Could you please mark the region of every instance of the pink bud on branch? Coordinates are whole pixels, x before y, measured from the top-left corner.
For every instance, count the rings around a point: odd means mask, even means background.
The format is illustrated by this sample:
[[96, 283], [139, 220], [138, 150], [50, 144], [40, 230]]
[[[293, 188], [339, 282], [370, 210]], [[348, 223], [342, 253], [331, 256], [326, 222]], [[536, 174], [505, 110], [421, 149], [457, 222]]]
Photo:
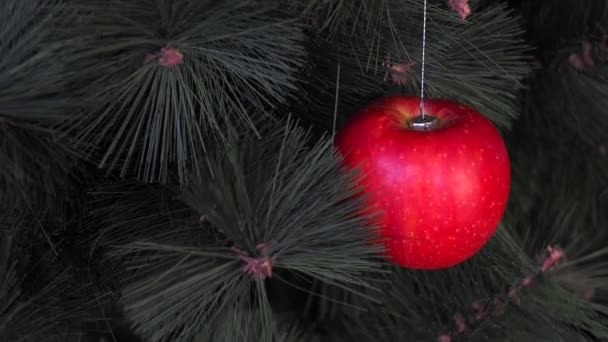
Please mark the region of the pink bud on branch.
[[414, 61], [410, 61], [404, 64], [400, 63], [392, 63], [390, 54], [388, 54], [385, 61], [382, 65], [387, 68], [387, 71], [384, 78], [384, 81], [387, 81], [390, 75], [391, 80], [394, 85], [399, 85], [401, 86], [405, 84], [407, 80], [407, 75], [411, 72], [413, 67], [416, 63]]
[[[575, 70], [580, 71], [586, 71], [593, 70], [596, 66], [595, 60], [593, 58], [593, 44], [588, 41], [582, 41], [582, 53], [571, 53], [568, 57], [568, 62]], [[603, 42], [598, 45], [602, 50]]]
[[522, 280], [522, 284], [524, 287], [528, 287], [532, 285], [533, 283], [533, 276], [529, 276], [531, 275], [527, 276]]
[[454, 317], [454, 321], [456, 328], [456, 332], [460, 334], [465, 332], [466, 328], [466, 321], [463, 315], [459, 313], [457, 313]]
[[592, 56], [592, 51], [593, 51], [591, 42], [585, 41], [583, 43], [583, 60], [584, 64], [591, 68], [595, 67], [595, 63]]
[[561, 259], [565, 257], [565, 253], [564, 252], [561, 248], [557, 247], [548, 246], [547, 249], [547, 253], [543, 260], [542, 259], [542, 264], [540, 270], [541, 272], [545, 272], [556, 265]]
[[581, 57], [577, 54], [572, 53], [568, 58], [568, 61], [573, 68], [579, 71], [583, 71], [585, 68], [584, 63]]
[[[454, 328], [450, 333], [440, 335], [437, 340], [439, 342], [450, 342], [452, 338], [465, 333], [467, 329], [467, 323], [473, 325], [488, 318], [490, 316], [498, 317], [504, 314], [508, 304], [521, 305], [521, 289], [532, 287], [536, 282], [536, 278], [549, 271], [555, 267], [561, 260], [565, 258], [565, 253], [560, 247], [554, 246], [548, 246], [543, 256], [538, 261], [538, 268], [536, 272], [528, 275], [518, 281], [505, 293], [486, 300], [477, 300], [472, 303], [471, 307], [472, 311], [467, 318], [460, 313], [456, 313], [453, 318], [454, 324]], [[585, 288], [586, 291], [581, 292], [581, 297], [586, 299], [593, 297], [593, 289], [589, 290]]]
[[471, 13], [471, 10], [467, 0], [448, 0], [448, 2], [451, 8], [459, 14], [464, 21]]
[[474, 315], [475, 320], [479, 321], [484, 319], [486, 315], [484, 305], [482, 305], [479, 301], [475, 301], [472, 303], [472, 307]]
[[184, 55], [179, 50], [172, 48], [161, 48], [160, 51], [148, 54], [146, 57], [146, 61], [155, 61], [158, 65], [166, 67], [172, 67], [182, 63]]
[[231, 249], [238, 254], [241, 260], [245, 262], [245, 264], [242, 268], [244, 272], [249, 274], [254, 280], [262, 280], [272, 277], [272, 268], [276, 258], [268, 255], [269, 243], [262, 243], [255, 246], [261, 256], [257, 257], [251, 257], [243, 250], [235, 246]]
[[441, 335], [437, 340], [437, 342], [451, 342], [451, 337], [448, 335]]

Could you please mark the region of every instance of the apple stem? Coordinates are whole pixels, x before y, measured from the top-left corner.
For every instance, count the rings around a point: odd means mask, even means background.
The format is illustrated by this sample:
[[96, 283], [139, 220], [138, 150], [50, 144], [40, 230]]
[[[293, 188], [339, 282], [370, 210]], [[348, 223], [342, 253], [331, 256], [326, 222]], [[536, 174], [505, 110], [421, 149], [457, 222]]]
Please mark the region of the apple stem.
[[435, 127], [437, 124], [438, 120], [433, 116], [426, 114], [428, 115], [422, 115], [415, 118], [409, 122], [409, 125], [411, 129], [416, 130], [425, 131]]

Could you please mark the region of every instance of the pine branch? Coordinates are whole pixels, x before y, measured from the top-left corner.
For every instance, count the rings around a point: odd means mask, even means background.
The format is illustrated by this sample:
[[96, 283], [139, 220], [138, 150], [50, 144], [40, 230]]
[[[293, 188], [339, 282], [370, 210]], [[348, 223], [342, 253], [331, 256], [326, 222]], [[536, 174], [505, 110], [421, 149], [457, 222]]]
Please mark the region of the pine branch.
[[[347, 291], [340, 287], [330, 284], [315, 281], [310, 288], [307, 300], [306, 305], [303, 309], [303, 316], [304, 316], [320, 325], [329, 324], [331, 327], [331, 322], [347, 320], [351, 318], [359, 318], [364, 315], [373, 305], [374, 301], [367, 297], [358, 295], [354, 293]], [[370, 282], [373, 282], [375, 286], [379, 287], [383, 286], [386, 281], [382, 278], [378, 279], [374, 279], [370, 276]], [[365, 294], [366, 288], [357, 289]]]
[[540, 233], [528, 236], [529, 243], [537, 249], [548, 243], [558, 243], [563, 246], [568, 254], [578, 256], [603, 247], [608, 238], [605, 227], [608, 222], [608, 216], [604, 208], [608, 203], [608, 158], [605, 151], [605, 143], [608, 138], [608, 127], [605, 122], [603, 94], [607, 88], [608, 82], [605, 77], [606, 65], [596, 54], [593, 58], [599, 63], [593, 70], [579, 72], [571, 69], [572, 65], [566, 64], [557, 69], [538, 73], [532, 81], [526, 97], [525, 112], [512, 134], [508, 135], [508, 146], [512, 157], [513, 173], [512, 199], [507, 219], [512, 227], [527, 231], [531, 225], [539, 231], [551, 230], [551, 237]]
[[[186, 205], [176, 199], [177, 193], [168, 188], [163, 188], [156, 186], [144, 184], [129, 180], [112, 182], [110, 179], [106, 184], [101, 184], [94, 190], [90, 192], [91, 198], [89, 204], [92, 216], [87, 224], [88, 235], [92, 239], [81, 242], [93, 249], [92, 253], [96, 253], [98, 248], [103, 254], [109, 246], [118, 245], [125, 245], [157, 234], [168, 228], [175, 229], [188, 222], [192, 223], [193, 213]], [[132, 230], [132, 225], [140, 228], [136, 230]]]
[[58, 143], [47, 134], [0, 122], [0, 175], [0, 209], [9, 211], [17, 207], [24, 211], [43, 211], [70, 186], [69, 179], [75, 165], [75, 156], [73, 151]]
[[[553, 143], [536, 143], [534, 148], [524, 147], [526, 152], [513, 148], [513, 164], [512, 198], [505, 220], [512, 227], [521, 231], [530, 245], [537, 250], [546, 244], [557, 243], [566, 248], [568, 254], [578, 256], [604, 246], [608, 238], [605, 228], [608, 220], [605, 210], [600, 209], [607, 206], [608, 180], [608, 160], [598, 152], [586, 148], [581, 151], [576, 151], [577, 142], [563, 137], [566, 143], [570, 142], [568, 147]], [[537, 227], [531, 235], [529, 232], [529, 226]], [[548, 237], [547, 231], [552, 232]]]
[[[236, 342], [245, 341], [258, 341], [264, 333], [261, 329], [263, 326], [260, 321], [260, 315], [251, 310], [243, 311], [242, 307], [236, 306], [223, 317], [220, 324], [212, 341], [232, 341]], [[304, 330], [295, 317], [289, 317], [292, 315], [281, 315], [277, 320], [276, 334], [273, 341], [280, 342], [318, 342], [322, 341], [320, 337], [310, 331]]]
[[66, 89], [67, 77], [65, 71], [65, 65], [58, 55], [65, 47], [55, 35], [52, 28], [61, 25], [70, 15], [62, 11], [60, 1], [50, 0], [7, 0], [0, 3], [0, 166], [0, 207], [7, 211], [14, 207], [32, 207], [39, 209], [52, 201], [53, 194], [65, 184], [68, 172], [73, 163], [74, 154], [56, 139], [56, 133], [51, 127], [69, 116], [69, 109], [73, 106], [72, 99]]
[[[508, 232], [501, 228], [493, 240], [474, 258], [457, 267], [433, 273], [398, 269], [390, 277], [389, 286], [382, 292], [386, 294], [383, 302], [384, 306], [370, 309], [368, 315], [343, 323], [350, 327], [358, 327], [350, 333], [360, 341], [394, 340], [406, 338], [427, 341], [477, 341], [500, 340], [535, 341], [592, 341], [605, 336], [608, 328], [605, 319], [605, 306], [598, 303], [592, 303], [581, 297], [564, 282], [565, 274], [574, 275], [570, 272], [562, 273], [581, 262], [564, 263], [556, 265], [560, 259], [551, 259], [552, 264], [543, 263], [543, 272], [535, 271], [535, 262], [525, 255], [520, 242], [510, 237]], [[595, 256], [594, 266], [586, 272], [596, 272], [595, 280], [605, 283], [605, 272], [600, 270], [604, 263], [600, 261], [606, 251], [599, 251]]]
[[360, 53], [353, 51], [347, 36], [339, 41], [327, 41], [310, 36], [307, 46], [308, 54], [308, 62], [299, 76], [299, 92], [302, 96], [292, 101], [289, 105], [290, 112], [300, 119], [303, 124], [313, 124], [317, 130], [312, 132], [321, 135], [331, 133], [333, 129], [334, 117], [337, 101], [337, 128], [341, 125], [348, 116], [372, 100], [382, 95], [386, 87], [381, 77], [362, 61]]
[[[102, 233], [106, 238], [105, 243], [117, 246], [109, 258], [124, 261], [130, 276], [122, 288], [125, 309], [137, 332], [151, 341], [186, 339], [241, 341], [243, 336], [257, 335], [259, 341], [269, 341], [280, 336], [273, 307], [263, 280], [270, 278], [283, 282], [280, 270], [307, 276], [361, 294], [360, 287], [368, 290], [367, 297], [374, 297], [372, 286], [362, 274], [380, 272], [380, 264], [374, 260], [381, 247], [370, 242], [374, 235], [365, 218], [358, 215], [360, 201], [351, 185], [353, 175], [343, 170], [337, 152], [326, 139], [307, 148], [307, 136], [290, 124], [264, 132], [262, 140], [249, 136], [211, 153], [210, 158], [218, 171], [215, 180], [206, 175], [195, 176], [181, 197], [191, 210], [189, 215], [156, 210], [157, 205], [149, 206], [151, 196], [133, 194], [135, 201], [122, 201], [108, 212], [115, 212], [110, 221], [115, 223]], [[140, 199], [147, 204], [137, 204]]]
[[[348, 200], [358, 192], [350, 184], [354, 175], [343, 176], [346, 172], [339, 164], [339, 154], [325, 138], [308, 151], [305, 146], [307, 138], [302, 131], [288, 123], [287, 127], [266, 133], [267, 138], [261, 141], [248, 137], [224, 150], [218, 151], [214, 158], [223, 170], [213, 181], [206, 181], [204, 177], [186, 191], [184, 199], [224, 233], [232, 242], [254, 254], [258, 244], [271, 241], [270, 250], [281, 255], [281, 260], [277, 260], [277, 266], [288, 268], [298, 266], [300, 272], [310, 267], [308, 275], [326, 280], [338, 278], [338, 267], [345, 267], [344, 271], [353, 271], [358, 267], [367, 268], [368, 261], [360, 258], [373, 252], [374, 247], [366, 247], [360, 243], [370, 238], [370, 231], [366, 229], [366, 218], [358, 214], [359, 200]], [[332, 265], [326, 265], [325, 260], [332, 260]], [[359, 265], [354, 260], [358, 260], [363, 263]], [[332, 269], [324, 271], [327, 266]], [[244, 235], [243, 230], [250, 232]]]
[[[518, 116], [519, 112], [516, 99], [523, 79], [530, 71], [525, 53], [529, 50], [523, 41], [523, 33], [517, 23], [517, 18], [511, 14], [503, 4], [474, 13], [464, 21], [455, 12], [442, 6], [430, 6], [428, 10], [427, 35], [427, 58], [425, 87], [429, 96], [452, 98], [475, 107], [498, 125], [504, 127], [508, 127], [512, 119]], [[402, 0], [399, 5], [393, 8], [392, 17], [404, 19], [391, 22], [398, 34], [396, 40], [387, 40], [385, 44], [392, 63], [406, 64], [410, 62], [415, 62], [410, 71], [400, 74], [403, 79], [402, 83], [407, 92], [419, 93], [422, 38], [422, 5], [420, 1]], [[396, 72], [389, 69], [390, 74]]]
[[69, 94], [66, 90], [67, 81], [65, 64], [58, 56], [65, 48], [65, 44], [57, 38], [53, 28], [62, 25], [65, 19], [70, 18], [69, 13], [62, 11], [61, 0], [5, 0], [0, 5], [0, 123], [23, 126], [30, 130], [42, 130], [67, 118], [71, 107]]
[[302, 21], [309, 25], [324, 36], [330, 39], [340, 36], [348, 36], [361, 34], [365, 34], [373, 39], [377, 39], [384, 21], [391, 20], [386, 16], [390, 15], [391, 0], [308, 0], [288, 1], [282, 0], [288, 5], [294, 8], [298, 13]]
[[[534, 320], [528, 329], [548, 338], [568, 340], [593, 341], [606, 336], [606, 290], [608, 280], [604, 271], [605, 266], [608, 216], [605, 210], [608, 190], [608, 159], [603, 147], [607, 138], [602, 98], [606, 88], [606, 57], [599, 41], [568, 42], [560, 39], [540, 44], [543, 70], [537, 72], [531, 80], [525, 100], [524, 113], [513, 132], [508, 138], [513, 168], [512, 197], [505, 221], [525, 239], [527, 251], [537, 250], [548, 244], [560, 244], [568, 261], [551, 276], [546, 287], [537, 289], [532, 298], [534, 310], [553, 313], [544, 318], [546, 322], [558, 327], [540, 329], [543, 325]], [[543, 13], [534, 20], [550, 22], [557, 18]], [[573, 8], [573, 12], [590, 10], [593, 6], [586, 8]], [[574, 24], [571, 34], [583, 28]], [[512, 326], [525, 326], [520, 322], [514, 322]], [[563, 334], [549, 337], [556, 332]], [[571, 15], [563, 13], [561, 18]], [[603, 15], [601, 11], [593, 15]]]
[[608, 4], [601, 0], [589, 0], [584, 3], [571, 3], [562, 1], [542, 2], [531, 0], [522, 0], [520, 7], [528, 38], [536, 48], [536, 54], [542, 62], [549, 62], [565, 45], [576, 44], [584, 37], [589, 38], [593, 37], [603, 39], [608, 31]]
[[321, 334], [316, 334], [308, 329], [303, 328], [301, 323], [296, 318], [285, 315], [285, 318], [280, 326], [280, 331], [276, 339], [277, 342], [319, 342], [323, 341]]
[[124, 176], [134, 166], [139, 178], [149, 182], [167, 182], [171, 174], [175, 174], [183, 184], [191, 170], [200, 174], [200, 167], [209, 167], [199, 161], [207, 159], [204, 151], [238, 127], [245, 127], [257, 133], [256, 119], [249, 114], [252, 107], [263, 113], [285, 101], [294, 89], [294, 74], [301, 63], [304, 51], [300, 44], [303, 37], [300, 26], [270, 2], [242, 1], [159, 1], [145, 0], [75, 1], [75, 7], [88, 16], [73, 32], [77, 51], [70, 56], [82, 75], [79, 84], [84, 87], [90, 105], [77, 122], [71, 122], [68, 127], [84, 150], [91, 153], [97, 149], [101, 152], [100, 166], [119, 169]]
[[[21, 246], [37, 244], [29, 238], [29, 224], [6, 213], [1, 218], [0, 226], [5, 233], [0, 239], [0, 336], [8, 341], [23, 342], [38, 341], [49, 342], [80, 341], [84, 335], [84, 322], [92, 323], [93, 311], [89, 303], [85, 303], [80, 295], [87, 292], [86, 286], [76, 285], [71, 281], [75, 273], [69, 268], [64, 268], [47, 260], [38, 260], [34, 253]], [[41, 273], [37, 266], [44, 270]], [[46, 259], [50, 258], [47, 251]]]
[[[588, 72], [576, 72], [570, 65], [570, 70], [551, 71], [538, 75], [530, 87], [529, 101], [527, 110], [530, 115], [534, 115], [537, 124], [559, 126], [564, 130], [572, 131], [570, 135], [575, 135], [579, 141], [591, 147], [598, 147], [608, 139], [608, 115], [605, 110], [607, 104], [608, 86], [608, 58], [607, 54], [603, 61], [598, 62], [598, 66]], [[562, 136], [563, 132], [555, 130], [546, 134], [544, 139], [554, 139]], [[563, 60], [568, 59], [565, 55]]]
[[[426, 89], [429, 96], [452, 98], [476, 107], [498, 125], [506, 128], [519, 113], [516, 99], [524, 78], [530, 70], [526, 54], [528, 49], [523, 40], [523, 33], [517, 21], [504, 5], [475, 7], [475, 12], [465, 20], [447, 6], [447, 1], [431, 1], [428, 9], [427, 38]], [[422, 1], [412, 0], [396, 0], [322, 1], [302, 1], [300, 9], [311, 27], [311, 31], [338, 46], [340, 39], [346, 44], [345, 53], [353, 55], [345, 59], [356, 61], [362, 70], [399, 86], [398, 90], [419, 94], [422, 45]], [[329, 37], [318, 31], [320, 27], [330, 32]]]

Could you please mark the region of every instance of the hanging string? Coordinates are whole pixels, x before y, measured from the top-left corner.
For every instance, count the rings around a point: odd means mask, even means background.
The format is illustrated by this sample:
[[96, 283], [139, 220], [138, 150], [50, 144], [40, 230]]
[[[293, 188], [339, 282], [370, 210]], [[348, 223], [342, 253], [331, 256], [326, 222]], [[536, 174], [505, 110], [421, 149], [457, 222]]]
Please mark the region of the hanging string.
[[426, 121], [425, 120], [424, 103], [424, 93], [425, 69], [426, 47], [426, 33], [427, 11], [427, 0], [424, 0], [423, 17], [423, 27], [422, 46], [422, 50], [421, 73], [421, 79], [420, 102], [420, 114], [422, 118], [422, 122]]
[[339, 60], [337, 66], [336, 79], [335, 100], [334, 107], [334, 111], [332, 129], [332, 141], [335, 143], [336, 128], [338, 111], [339, 97], [340, 80], [341, 74], [341, 63]]

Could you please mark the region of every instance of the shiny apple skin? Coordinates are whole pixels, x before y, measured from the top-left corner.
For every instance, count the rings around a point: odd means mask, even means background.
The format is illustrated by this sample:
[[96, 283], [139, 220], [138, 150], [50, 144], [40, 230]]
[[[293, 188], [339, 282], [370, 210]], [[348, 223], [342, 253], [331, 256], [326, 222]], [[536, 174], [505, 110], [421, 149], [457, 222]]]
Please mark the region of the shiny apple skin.
[[379, 99], [366, 106], [349, 121], [336, 137], [336, 144], [349, 167], [359, 169], [364, 177], [359, 181], [364, 190], [367, 210], [379, 212], [377, 222], [390, 259], [401, 266], [417, 269], [437, 269], [449, 267], [465, 261], [481, 249], [495, 231], [505, 210], [510, 190], [510, 165], [508, 153], [500, 133], [490, 121], [473, 108], [446, 99], [425, 99], [425, 113], [437, 118], [439, 125], [428, 130], [413, 130], [408, 123], [420, 114], [420, 101], [418, 97], [398, 95]]

